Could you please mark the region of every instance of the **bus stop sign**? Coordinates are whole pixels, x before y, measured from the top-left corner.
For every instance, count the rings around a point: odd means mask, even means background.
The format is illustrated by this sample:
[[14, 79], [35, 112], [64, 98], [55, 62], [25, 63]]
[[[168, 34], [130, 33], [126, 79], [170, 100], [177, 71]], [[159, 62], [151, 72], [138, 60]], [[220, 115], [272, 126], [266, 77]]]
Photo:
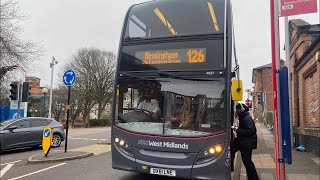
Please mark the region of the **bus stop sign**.
[[52, 141], [53, 129], [53, 128], [46, 126], [43, 128], [43, 132], [42, 145], [44, 155], [47, 156], [50, 150]]
[[280, 0], [281, 7], [280, 8], [280, 12], [281, 16], [289, 16], [302, 14], [313, 13], [317, 12], [317, 0]]

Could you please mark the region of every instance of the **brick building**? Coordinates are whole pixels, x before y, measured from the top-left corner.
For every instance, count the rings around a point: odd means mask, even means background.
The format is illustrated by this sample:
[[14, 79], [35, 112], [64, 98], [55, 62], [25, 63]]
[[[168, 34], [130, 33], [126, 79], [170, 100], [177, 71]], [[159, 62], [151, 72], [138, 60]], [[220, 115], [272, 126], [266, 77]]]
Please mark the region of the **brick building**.
[[320, 154], [319, 146], [320, 138], [320, 24], [311, 25], [304, 21], [299, 19], [289, 21], [290, 35], [289, 33], [290, 41], [290, 53], [291, 95], [291, 104], [292, 108], [291, 111], [293, 124], [294, 142], [294, 146], [305, 145], [308, 151], [312, 152], [318, 155]]
[[[263, 122], [265, 125], [269, 125], [272, 126], [273, 124], [273, 97], [272, 76], [272, 63], [269, 64], [254, 68], [252, 72], [252, 83], [254, 83], [254, 90], [252, 94], [253, 98], [253, 117], [254, 119], [258, 119], [259, 122]], [[261, 94], [261, 99], [260, 103], [258, 103], [258, 94]], [[281, 66], [285, 63], [282, 59], [281, 61]]]
[[[254, 87], [253, 98], [253, 115], [254, 119], [258, 119], [260, 123], [261, 122], [266, 122], [267, 120], [266, 118], [267, 114], [271, 113], [271, 115], [273, 111], [273, 107], [272, 86], [272, 63], [265, 65], [253, 69], [252, 76], [252, 83], [256, 84], [255, 85]], [[258, 103], [258, 98], [257, 93], [262, 93], [262, 99], [261, 103]]]
[[25, 77], [25, 82], [29, 82], [31, 85], [31, 93], [34, 94], [38, 94], [42, 93], [41, 91], [40, 82], [40, 78], [34, 77]]

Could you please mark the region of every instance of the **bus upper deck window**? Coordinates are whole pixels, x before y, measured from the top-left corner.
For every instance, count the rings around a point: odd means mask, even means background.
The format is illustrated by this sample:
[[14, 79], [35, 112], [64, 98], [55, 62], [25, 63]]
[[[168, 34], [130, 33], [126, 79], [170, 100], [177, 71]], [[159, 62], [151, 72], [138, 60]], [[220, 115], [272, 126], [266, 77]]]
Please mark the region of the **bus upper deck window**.
[[140, 37], [146, 37], [147, 32], [146, 25], [139, 19], [134, 15], [132, 15], [129, 21], [129, 35], [131, 38]]

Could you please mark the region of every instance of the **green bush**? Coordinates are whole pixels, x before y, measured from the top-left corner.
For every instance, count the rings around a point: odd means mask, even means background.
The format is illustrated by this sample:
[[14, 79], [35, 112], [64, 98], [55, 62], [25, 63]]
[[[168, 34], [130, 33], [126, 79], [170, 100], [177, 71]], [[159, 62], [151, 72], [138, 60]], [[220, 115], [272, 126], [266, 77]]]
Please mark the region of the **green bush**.
[[104, 126], [110, 126], [111, 124], [111, 120], [109, 119], [89, 119], [89, 125], [92, 126], [101, 126], [99, 127]]

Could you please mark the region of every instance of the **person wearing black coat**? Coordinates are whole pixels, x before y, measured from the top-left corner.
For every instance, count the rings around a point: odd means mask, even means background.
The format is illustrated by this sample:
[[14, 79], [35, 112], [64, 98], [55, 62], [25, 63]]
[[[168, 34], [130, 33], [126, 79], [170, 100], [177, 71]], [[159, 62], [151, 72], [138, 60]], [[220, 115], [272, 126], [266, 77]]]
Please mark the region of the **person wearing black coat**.
[[239, 127], [234, 127], [234, 129], [233, 129], [236, 133], [236, 137], [233, 142], [234, 146], [232, 151], [235, 153], [236, 151], [240, 150], [241, 155], [243, 163], [246, 169], [248, 180], [259, 180], [259, 178], [254, 164], [252, 161], [252, 150], [257, 148], [257, 139], [255, 123], [249, 113], [249, 109], [246, 105], [242, 104], [237, 104], [236, 107], [236, 113], [238, 114], [239, 118]]

